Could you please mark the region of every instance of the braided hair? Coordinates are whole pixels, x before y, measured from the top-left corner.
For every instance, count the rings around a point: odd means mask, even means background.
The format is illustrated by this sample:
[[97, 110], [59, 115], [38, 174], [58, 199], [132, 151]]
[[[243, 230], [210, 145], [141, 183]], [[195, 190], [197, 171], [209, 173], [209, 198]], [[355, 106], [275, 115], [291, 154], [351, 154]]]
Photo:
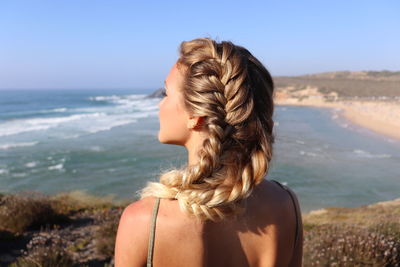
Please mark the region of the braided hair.
[[229, 41], [217, 42], [208, 38], [200, 38], [190, 41], [183, 41], [180, 46], [180, 57], [177, 64], [180, 68], [184, 68], [184, 83], [182, 92], [186, 109], [195, 116], [205, 117], [204, 126], [208, 134], [198, 153], [199, 160], [197, 164], [167, 171], [161, 174], [159, 182], [151, 182], [141, 191], [141, 197], [152, 196], [164, 198], [177, 199], [182, 210], [203, 220], [218, 221], [239, 214], [244, 210], [246, 198], [250, 195], [254, 187], [264, 179], [268, 171], [272, 155], [272, 146], [274, 142], [273, 127], [273, 84], [272, 77], [262, 63], [255, 58], [248, 50]]

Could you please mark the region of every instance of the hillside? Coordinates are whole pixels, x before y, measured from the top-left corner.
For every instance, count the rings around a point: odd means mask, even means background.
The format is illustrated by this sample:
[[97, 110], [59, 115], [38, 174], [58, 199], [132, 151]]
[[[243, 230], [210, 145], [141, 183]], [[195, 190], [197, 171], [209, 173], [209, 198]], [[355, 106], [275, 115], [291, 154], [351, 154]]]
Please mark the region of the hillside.
[[[116, 203], [108, 198], [101, 198], [75, 192], [50, 196], [26, 192], [22, 194], [0, 194], [0, 266], [22, 267], [27, 266], [69, 266], [104, 267], [113, 266], [115, 239], [119, 219], [123, 210], [129, 203]], [[356, 208], [329, 208], [312, 212], [303, 215], [304, 237], [304, 266], [393, 266], [400, 261], [400, 198], [392, 201], [383, 202]]]
[[330, 97], [338, 97], [339, 99], [354, 98], [379, 99], [400, 99], [400, 71], [396, 72], [386, 71], [368, 71], [356, 72], [342, 71], [340, 72], [331, 72], [290, 77], [288, 76], [280, 76], [274, 77], [277, 92], [283, 91], [289, 94], [296, 94], [300, 91], [312, 88], [315, 88], [319, 94]]

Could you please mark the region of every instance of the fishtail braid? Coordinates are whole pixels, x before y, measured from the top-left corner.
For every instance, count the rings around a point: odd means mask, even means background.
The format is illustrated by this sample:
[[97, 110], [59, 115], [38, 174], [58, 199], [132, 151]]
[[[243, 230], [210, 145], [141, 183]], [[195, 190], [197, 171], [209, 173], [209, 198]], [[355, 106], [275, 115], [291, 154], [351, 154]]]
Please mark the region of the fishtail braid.
[[[198, 153], [199, 161], [195, 166], [189, 166], [182, 169], [167, 171], [160, 176], [160, 183], [150, 183], [142, 192], [142, 197], [150, 195], [167, 198], [177, 199], [182, 210], [201, 219], [217, 221], [239, 213], [243, 210], [242, 206], [243, 202], [251, 193], [254, 187], [262, 181], [267, 173], [272, 155], [272, 144], [274, 140], [272, 132], [273, 123], [272, 119], [273, 109], [272, 97], [273, 93], [273, 84], [271, 76], [262, 64], [245, 49], [230, 42], [223, 42], [219, 43], [207, 38], [201, 38], [186, 42], [182, 42], [180, 49], [181, 56], [178, 61], [178, 66], [184, 67], [185, 81], [183, 92], [186, 108], [196, 116], [202, 116], [206, 118], [204, 125], [208, 135]], [[255, 99], [259, 97], [264, 99]]]

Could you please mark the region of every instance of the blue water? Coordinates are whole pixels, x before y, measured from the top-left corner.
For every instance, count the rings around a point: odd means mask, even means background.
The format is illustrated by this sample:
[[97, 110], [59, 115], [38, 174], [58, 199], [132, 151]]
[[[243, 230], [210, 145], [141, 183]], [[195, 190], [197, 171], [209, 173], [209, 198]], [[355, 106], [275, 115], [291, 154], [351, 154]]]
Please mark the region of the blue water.
[[[160, 144], [157, 138], [159, 128], [157, 103], [161, 100], [145, 98], [151, 91], [117, 90], [12, 90], [0, 92], [0, 192], [14, 192], [33, 190], [51, 194], [79, 190], [100, 196], [112, 195], [117, 199], [133, 199], [148, 180], [156, 180], [160, 170], [184, 164], [187, 156], [184, 147]], [[268, 177], [286, 183], [298, 194], [304, 212], [314, 209], [333, 206], [358, 206], [400, 197], [400, 142], [353, 125], [340, 117], [340, 110], [289, 106], [277, 106], [275, 116], [276, 121], [274, 155]]]

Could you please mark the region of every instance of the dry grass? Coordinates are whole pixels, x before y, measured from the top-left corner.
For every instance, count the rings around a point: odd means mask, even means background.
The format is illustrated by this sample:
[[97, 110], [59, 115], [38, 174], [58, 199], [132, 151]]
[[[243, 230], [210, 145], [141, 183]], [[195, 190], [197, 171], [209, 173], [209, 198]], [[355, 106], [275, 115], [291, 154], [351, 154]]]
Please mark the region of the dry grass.
[[54, 236], [48, 235], [50, 236], [40, 236], [30, 241], [27, 246], [27, 250], [25, 251], [23, 256], [19, 257], [16, 261], [9, 266], [11, 267], [66, 267], [77, 266], [74, 262], [72, 258], [66, 251], [63, 246], [61, 238]]
[[127, 204], [124, 202], [119, 202], [115, 200], [113, 196], [97, 197], [86, 193], [81, 191], [71, 191], [73, 192], [57, 194], [51, 198], [55, 201], [53, 206], [58, 212], [66, 214], [70, 214], [76, 212], [86, 210], [107, 209], [116, 206], [122, 206]]
[[396, 200], [394, 202], [399, 202], [397, 205], [393, 205], [377, 204], [355, 208], [328, 208], [320, 211], [312, 212], [304, 216], [304, 220], [310, 223], [314, 224], [337, 223], [343, 223], [360, 224], [365, 225], [378, 223], [382, 221], [395, 221], [400, 218], [400, 200]]
[[114, 256], [114, 250], [115, 246], [116, 236], [119, 220], [123, 210], [121, 209], [116, 209], [115, 212], [111, 212], [104, 216], [104, 219], [95, 235], [96, 245], [96, 250], [98, 254], [110, 258]]
[[[1, 257], [3, 252], [9, 255], [12, 251], [8, 248], [8, 244], [23, 251], [23, 254], [16, 254], [11, 266], [17, 267], [34, 266], [86, 266], [81, 264], [89, 264], [88, 266], [106, 266], [114, 255], [115, 238], [118, 221], [123, 208], [118, 206], [124, 204], [116, 202], [109, 197], [102, 198], [88, 195], [82, 192], [77, 191], [69, 193], [50, 196], [32, 192], [12, 195], [6, 194], [0, 195], [0, 254]], [[7, 246], [1, 251], [3, 245]], [[0, 262], [0, 266], [5, 262]]]
[[289, 86], [294, 86], [293, 91], [304, 89], [307, 86], [317, 87], [319, 92], [326, 94], [333, 92], [337, 92], [339, 97], [344, 98], [348, 98], [359, 97], [363, 98], [367, 97], [381, 97], [383, 96], [391, 98], [398, 97], [400, 96], [400, 72], [395, 72], [383, 71], [379, 72], [373, 71], [368, 72], [337, 72], [291, 77], [273, 77], [277, 88], [285, 88]]
[[315, 227], [311, 230], [307, 231], [305, 235], [304, 254], [304, 260], [305, 266], [399, 266], [400, 260], [400, 239], [390, 234], [391, 230], [391, 226], [383, 224], [377, 225], [375, 229], [368, 229], [352, 226], [345, 224], [328, 224]]
[[400, 266], [400, 203], [394, 200], [395, 205], [381, 205], [379, 204], [357, 208], [333, 208], [308, 214], [304, 216], [304, 265], [307, 266]]
[[31, 193], [24, 193], [24, 195], [10, 195], [2, 196], [0, 204], [0, 229], [8, 231], [17, 234], [21, 234], [25, 231], [30, 230], [36, 230], [46, 226], [58, 225], [69, 221], [69, 218], [65, 215], [56, 211], [53, 207], [53, 201], [47, 197], [42, 195]]
[[[113, 258], [117, 227], [124, 205], [117, 206], [108, 199], [94, 197], [79, 193], [71, 193], [48, 197], [30, 194], [20, 195], [0, 195], [0, 239], [3, 243], [12, 242], [17, 238], [20, 233], [28, 230], [42, 228], [28, 243], [24, 254], [15, 261], [12, 266], [16, 267], [35, 266], [77, 266], [76, 252], [85, 252], [88, 248], [88, 241], [71, 240], [67, 242], [65, 235], [70, 236], [69, 232], [59, 235], [60, 231], [53, 230], [52, 225], [60, 223], [73, 214], [84, 214], [88, 211], [95, 216], [87, 236], [94, 239], [91, 254], [96, 259], [108, 260]], [[395, 201], [356, 208], [331, 208], [303, 215], [304, 227], [304, 266], [399, 266], [400, 258], [400, 199]]]

